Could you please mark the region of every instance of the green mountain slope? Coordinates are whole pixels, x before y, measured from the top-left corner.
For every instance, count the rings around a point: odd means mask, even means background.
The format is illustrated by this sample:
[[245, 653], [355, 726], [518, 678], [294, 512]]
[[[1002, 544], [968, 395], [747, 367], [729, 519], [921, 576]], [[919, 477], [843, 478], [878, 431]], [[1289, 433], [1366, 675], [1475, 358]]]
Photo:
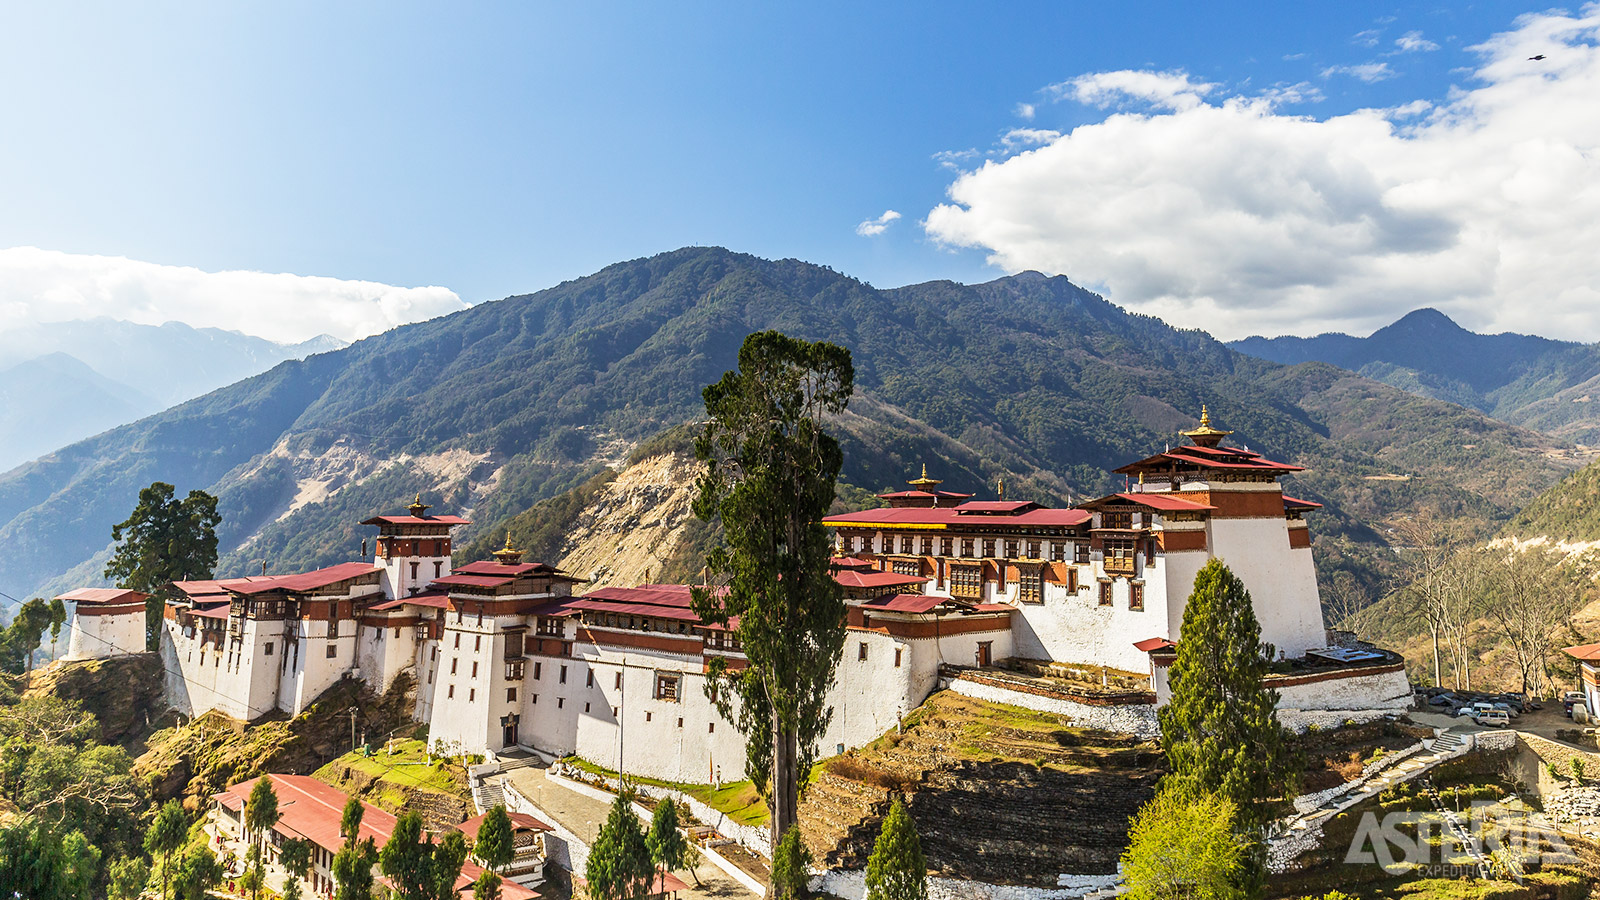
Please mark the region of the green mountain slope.
[[1503, 534], [1520, 538], [1546, 537], [1554, 541], [1573, 543], [1600, 542], [1600, 462], [1595, 462], [1567, 476], [1556, 485], [1533, 500], [1504, 527]]
[[1250, 355], [1286, 364], [1321, 360], [1420, 395], [1472, 407], [1504, 421], [1573, 441], [1600, 446], [1600, 347], [1512, 333], [1486, 335], [1469, 332], [1435, 309], [1419, 309], [1363, 339], [1342, 334], [1325, 334], [1314, 337], [1252, 337], [1230, 343], [1230, 347]]
[[970, 287], [942, 281], [882, 291], [822, 267], [791, 260], [769, 261], [714, 248], [690, 248], [608, 267], [595, 275], [391, 331], [340, 350], [297, 361], [70, 447], [0, 476], [0, 539], [10, 551], [0, 590], [14, 594], [94, 579], [112, 524], [126, 515], [139, 488], [157, 478], [219, 492], [224, 519], [222, 572], [285, 570], [349, 559], [360, 551], [363, 517], [400, 506], [419, 491], [438, 507], [462, 510], [479, 523], [462, 533], [462, 545], [540, 500], [579, 486], [649, 436], [702, 414], [700, 388], [731, 367], [743, 336], [762, 327], [842, 342], [856, 354], [858, 394], [841, 422], [848, 482], [870, 490], [898, 484], [923, 461], [952, 488], [986, 495], [1003, 476], [1010, 495], [1052, 501], [1110, 490], [1121, 482], [1106, 470], [1171, 443], [1205, 403], [1245, 444], [1313, 467], [1291, 490], [1329, 504], [1316, 530], [1323, 557], [1368, 570], [1383, 563], [1376, 520], [1423, 502], [1500, 522], [1571, 467], [1540, 436], [1319, 363], [1285, 367], [1236, 353], [1207, 335], [1126, 312], [1065, 280], [1028, 273]]

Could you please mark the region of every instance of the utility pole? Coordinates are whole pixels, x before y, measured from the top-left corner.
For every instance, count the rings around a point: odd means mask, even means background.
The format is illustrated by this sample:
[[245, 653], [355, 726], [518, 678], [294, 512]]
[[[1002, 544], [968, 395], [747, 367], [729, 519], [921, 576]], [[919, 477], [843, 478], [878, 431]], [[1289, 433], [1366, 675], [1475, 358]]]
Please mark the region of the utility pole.
[[358, 707], [350, 707], [347, 712], [351, 719], [351, 751], [354, 752], [356, 748], [356, 727]]

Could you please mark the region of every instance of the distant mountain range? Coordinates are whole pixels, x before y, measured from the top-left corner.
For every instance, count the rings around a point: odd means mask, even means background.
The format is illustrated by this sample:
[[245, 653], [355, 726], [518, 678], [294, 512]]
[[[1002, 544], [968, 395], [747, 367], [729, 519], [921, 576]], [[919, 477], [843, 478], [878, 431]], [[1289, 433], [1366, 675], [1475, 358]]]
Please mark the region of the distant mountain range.
[[1561, 439], [1600, 447], [1600, 345], [1576, 343], [1510, 333], [1487, 335], [1467, 331], [1438, 310], [1420, 308], [1364, 339], [1334, 332], [1313, 337], [1252, 337], [1229, 343], [1233, 349], [1260, 358], [1290, 365], [1312, 361], [1334, 364], [1419, 395], [1444, 400], [1482, 411], [1500, 420], [1550, 434]]
[[195, 328], [173, 321], [157, 327], [103, 318], [33, 325], [0, 331], [0, 409], [0, 472], [48, 452], [266, 370], [280, 362], [340, 348], [346, 343], [326, 335], [296, 344], [284, 344], [221, 329]]
[[609, 266], [594, 275], [374, 336], [343, 349], [295, 361], [75, 444], [0, 476], [0, 542], [8, 551], [0, 590], [18, 597], [97, 581], [113, 523], [127, 516], [139, 489], [157, 478], [220, 494], [222, 573], [284, 571], [355, 558], [363, 540], [358, 521], [414, 498], [474, 519], [457, 543], [464, 548], [543, 499], [563, 495], [669, 427], [702, 417], [701, 388], [733, 366], [743, 337], [764, 328], [843, 343], [855, 354], [857, 394], [837, 424], [846, 451], [843, 496], [856, 503], [917, 473], [922, 463], [949, 488], [992, 497], [996, 479], [1005, 478], [1008, 496], [1060, 503], [1122, 486], [1108, 469], [1178, 442], [1204, 403], [1242, 445], [1312, 467], [1291, 480], [1290, 491], [1327, 504], [1313, 527], [1322, 564], [1370, 577], [1392, 565], [1381, 519], [1426, 504], [1498, 524], [1576, 465], [1561, 441], [1321, 363], [1284, 366], [1236, 352], [1202, 332], [1177, 330], [1154, 318], [1131, 314], [1061, 278], [1025, 273], [973, 286], [939, 281], [882, 291], [829, 269], [794, 260], [765, 260], [716, 248], [691, 248]]

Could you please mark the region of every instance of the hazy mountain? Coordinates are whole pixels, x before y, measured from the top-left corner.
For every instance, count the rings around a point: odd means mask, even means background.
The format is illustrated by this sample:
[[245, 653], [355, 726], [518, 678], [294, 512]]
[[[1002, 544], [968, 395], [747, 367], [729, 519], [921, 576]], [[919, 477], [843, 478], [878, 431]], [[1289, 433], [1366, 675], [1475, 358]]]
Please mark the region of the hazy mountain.
[[1315, 528], [1323, 561], [1367, 572], [1386, 564], [1376, 519], [1424, 503], [1499, 522], [1574, 466], [1544, 437], [1317, 362], [1289, 368], [1236, 353], [1207, 335], [1128, 313], [1063, 279], [1028, 273], [974, 286], [941, 281], [882, 291], [828, 269], [793, 260], [769, 261], [714, 248], [692, 248], [610, 266], [595, 275], [387, 332], [338, 351], [292, 362], [0, 475], [0, 543], [9, 549], [1, 590], [13, 594], [95, 580], [113, 523], [126, 516], [139, 489], [156, 478], [220, 493], [225, 572], [284, 570], [351, 558], [361, 549], [360, 519], [405, 504], [420, 490], [426, 501], [476, 519], [460, 543], [545, 499], [577, 486], [654, 433], [701, 415], [700, 389], [732, 366], [745, 335], [765, 327], [850, 346], [857, 365], [857, 394], [842, 420], [848, 482], [869, 491], [899, 484], [923, 463], [950, 488], [991, 495], [996, 478], [1006, 477], [1009, 496], [1055, 501], [1110, 490], [1123, 482], [1107, 469], [1172, 444], [1205, 403], [1242, 444], [1314, 467], [1293, 481], [1293, 492], [1328, 503]]
[[0, 374], [0, 472], [42, 454], [269, 369], [279, 362], [339, 348], [346, 343], [326, 335], [296, 344], [284, 344], [221, 329], [192, 327], [173, 321], [157, 327], [103, 318], [31, 325], [0, 331], [0, 359], [22, 362]]
[[0, 371], [0, 472], [57, 448], [138, 417], [160, 407], [155, 400], [126, 385], [108, 379], [74, 357], [58, 352], [31, 359]]
[[1232, 348], [1256, 357], [1287, 364], [1317, 361], [1333, 364], [1421, 395], [1472, 407], [1505, 421], [1585, 444], [1600, 445], [1600, 345], [1574, 343], [1512, 333], [1485, 335], [1466, 330], [1438, 310], [1419, 309], [1363, 339], [1333, 332], [1315, 337], [1252, 337], [1229, 343]]

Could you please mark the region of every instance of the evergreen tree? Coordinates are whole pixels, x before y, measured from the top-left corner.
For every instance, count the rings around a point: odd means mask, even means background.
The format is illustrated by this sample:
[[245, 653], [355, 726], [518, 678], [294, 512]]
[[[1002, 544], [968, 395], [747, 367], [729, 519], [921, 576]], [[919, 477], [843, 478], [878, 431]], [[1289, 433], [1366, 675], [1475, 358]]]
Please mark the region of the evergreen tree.
[[1247, 900], [1249, 875], [1246, 847], [1235, 832], [1236, 805], [1215, 794], [1195, 792], [1177, 780], [1163, 785], [1154, 798], [1142, 808], [1133, 821], [1128, 846], [1121, 860], [1127, 900]]
[[798, 828], [789, 828], [775, 848], [771, 873], [771, 889], [767, 896], [773, 900], [799, 900], [807, 895], [809, 880], [808, 867], [812, 860]]
[[16, 896], [30, 900], [91, 900], [91, 887], [99, 869], [100, 851], [88, 843], [80, 832], [72, 831], [63, 835], [35, 820], [27, 818], [0, 828], [0, 897]]
[[865, 878], [867, 900], [927, 900], [926, 862], [915, 825], [901, 800], [896, 798], [883, 822], [868, 862]]
[[774, 847], [796, 820], [800, 792], [811, 769], [817, 742], [832, 717], [826, 698], [845, 640], [845, 606], [840, 588], [830, 573], [829, 533], [818, 523], [832, 503], [843, 456], [836, 440], [823, 429], [825, 417], [843, 412], [852, 393], [854, 372], [849, 351], [831, 343], [796, 340], [773, 330], [748, 335], [738, 354], [739, 368], [703, 390], [708, 421], [694, 448], [706, 468], [698, 480], [694, 511], [701, 520], [720, 519], [726, 546], [708, 555], [707, 568], [726, 580], [726, 593], [696, 590], [693, 608], [704, 621], [725, 625], [738, 616], [737, 635], [749, 665], [733, 676], [721, 656], [713, 656], [706, 691], [720, 714], [734, 723], [746, 740], [746, 772], [771, 806]]
[[1169, 671], [1172, 699], [1159, 713], [1163, 746], [1173, 775], [1200, 793], [1214, 793], [1235, 804], [1241, 827], [1259, 830], [1270, 818], [1269, 799], [1290, 793], [1294, 786], [1293, 751], [1276, 719], [1277, 693], [1262, 686], [1274, 648], [1260, 641], [1260, 629], [1246, 586], [1219, 560], [1213, 559], [1198, 572], [1184, 614], [1175, 660]]
[[312, 859], [313, 845], [309, 840], [299, 839], [285, 839], [279, 849], [279, 864], [282, 868], [296, 879], [304, 878], [310, 869]]
[[204, 843], [189, 844], [180, 858], [172, 879], [175, 896], [179, 900], [209, 900], [210, 891], [219, 884], [223, 876], [223, 872], [214, 855]]
[[687, 857], [688, 844], [679, 828], [679, 819], [676, 805], [671, 798], [663, 798], [656, 807], [646, 841], [654, 865], [664, 872], [668, 872], [683, 868]]
[[489, 869], [498, 870], [509, 864], [514, 854], [512, 823], [504, 806], [497, 804], [487, 812], [480, 827], [473, 848], [473, 854]]
[[353, 796], [348, 799], [341, 816], [340, 833], [346, 846], [354, 844], [359, 835], [359, 829], [364, 817], [364, 804]]
[[286, 881], [284, 889], [281, 895], [281, 900], [302, 900], [303, 896], [303, 890], [301, 881], [297, 877]]
[[654, 879], [655, 872], [645, 835], [626, 795], [619, 795], [614, 802], [590, 852], [585, 872], [590, 900], [637, 900], [647, 895]]
[[335, 883], [335, 900], [371, 900], [374, 882], [373, 867], [379, 863], [379, 853], [371, 837], [358, 841], [360, 826], [364, 817], [364, 805], [358, 798], [349, 797], [341, 815], [340, 831], [344, 845], [335, 854], [331, 868]]
[[163, 900], [169, 897], [170, 871], [172, 867], [172, 855], [183, 846], [186, 840], [189, 823], [180, 803], [176, 800], [169, 800], [162, 806], [145, 835], [143, 848], [154, 858], [159, 858], [161, 866]]
[[108, 868], [108, 879], [107, 894], [108, 900], [139, 900], [150, 881], [151, 871], [149, 863], [139, 857], [125, 857], [113, 861]]
[[32, 669], [34, 654], [42, 644], [45, 630], [50, 629], [54, 638], [66, 618], [64, 607], [59, 601], [48, 601], [41, 598], [33, 598], [23, 603], [8, 626], [0, 630], [0, 673], [21, 674]]
[[277, 798], [270, 776], [262, 775], [253, 788], [244, 806], [243, 821], [246, 828], [251, 834], [253, 844], [258, 847], [266, 838], [267, 834], [276, 824], [280, 817]]
[[178, 580], [211, 578], [217, 559], [216, 527], [221, 521], [215, 497], [203, 491], [193, 490], [182, 500], [175, 499], [175, 486], [162, 482], [155, 482], [140, 492], [137, 504], [128, 519], [114, 526], [112, 536], [116, 543], [103, 575], [120, 587], [152, 594], [147, 606], [147, 646], [154, 650], [157, 624], [161, 621], [164, 593], [169, 583]]
[[465, 837], [459, 830], [449, 830], [436, 842], [429, 842], [423, 830], [420, 813], [413, 811], [400, 816], [393, 832], [378, 857], [383, 873], [391, 879], [401, 900], [455, 900], [454, 886], [468, 853]]
[[473, 884], [473, 900], [499, 900], [501, 893], [500, 889], [502, 881], [501, 876], [491, 870], [484, 870]]

